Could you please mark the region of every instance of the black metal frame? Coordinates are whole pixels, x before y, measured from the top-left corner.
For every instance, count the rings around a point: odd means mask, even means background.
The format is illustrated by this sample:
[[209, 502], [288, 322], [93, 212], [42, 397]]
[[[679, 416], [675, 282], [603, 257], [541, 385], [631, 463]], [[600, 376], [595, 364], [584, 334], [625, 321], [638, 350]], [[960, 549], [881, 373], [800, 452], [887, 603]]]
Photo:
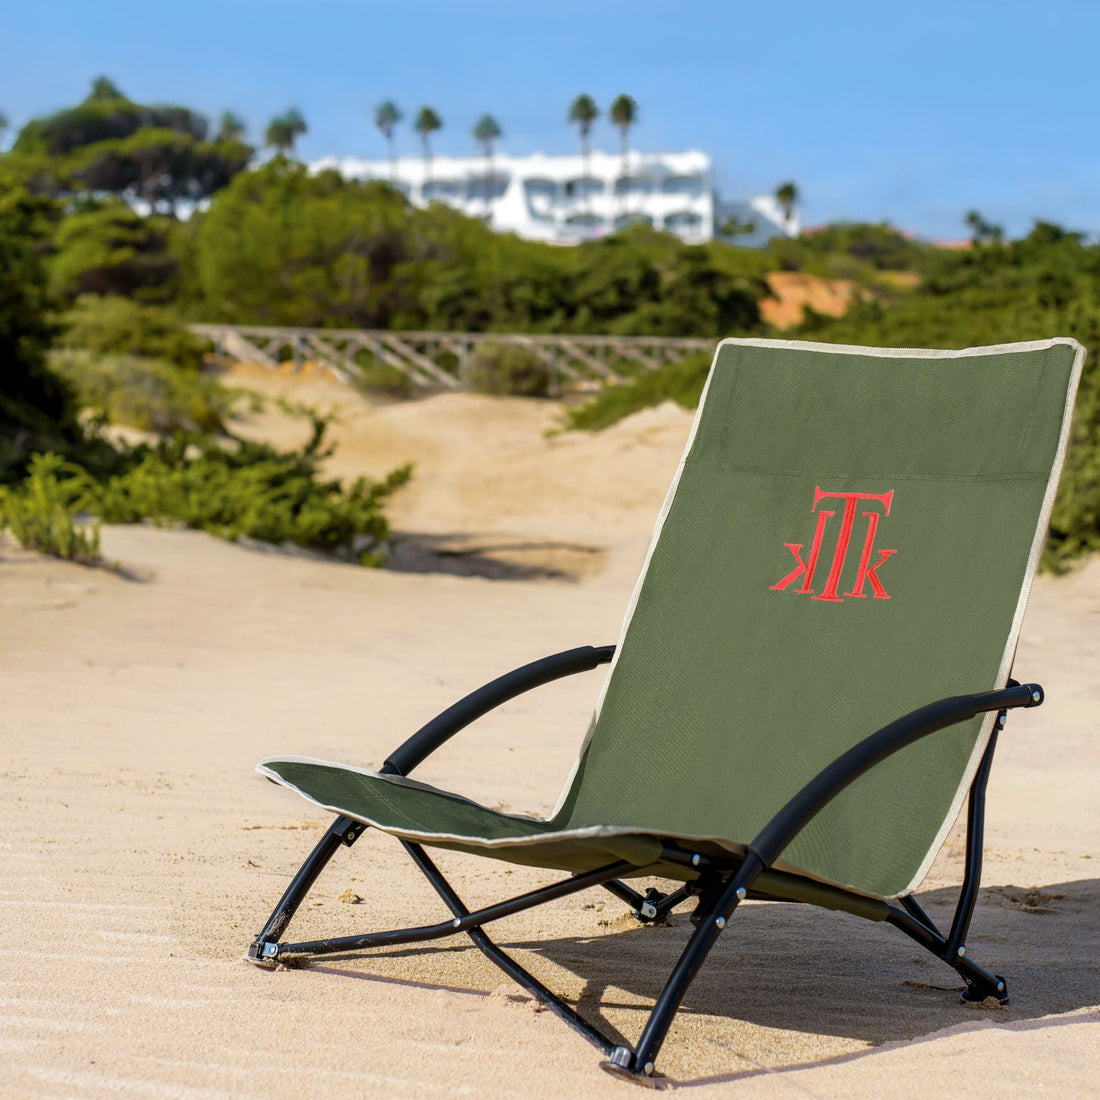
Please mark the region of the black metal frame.
[[[663, 843], [660, 857], [650, 866], [679, 865], [698, 877], [668, 895], [651, 888], [643, 895], [619, 880], [622, 873], [645, 871], [622, 860], [475, 911], [468, 909], [421, 846], [402, 839], [401, 843], [452, 913], [452, 920], [425, 926], [295, 943], [279, 942], [292, 917], [325, 865], [342, 845], [350, 847], [367, 826], [339, 815], [302, 865], [248, 951], [249, 960], [268, 968], [312, 956], [417, 942], [465, 933], [493, 962], [604, 1053], [603, 1068], [641, 1082], [653, 1074], [655, 1059], [689, 986], [740, 902], [749, 896], [779, 900], [752, 887], [812, 818], [847, 786], [878, 763], [925, 736], [984, 712], [999, 711], [996, 724], [969, 791], [964, 881], [948, 934], [940, 931], [912, 894], [877, 914], [956, 970], [965, 982], [964, 1000], [1009, 999], [1005, 979], [973, 963], [966, 954], [965, 942], [977, 898], [981, 872], [985, 794], [998, 732], [1005, 724], [1007, 709], [1041, 705], [1044, 693], [1039, 685], [1010, 682], [1005, 689], [939, 700], [898, 719], [857, 744], [806, 784], [748, 845], [744, 858], [707, 856], [670, 840]], [[493, 942], [484, 931], [484, 924], [594, 886], [602, 886], [628, 905], [642, 922], [660, 921], [685, 900], [698, 898], [692, 921], [696, 927], [664, 987], [634, 1048], [615, 1043], [582, 1017]], [[381, 773], [404, 775], [457, 732], [503, 702], [542, 684], [611, 661], [615, 646], [583, 647], [559, 653], [509, 672], [467, 696], [416, 732], [385, 760]]]

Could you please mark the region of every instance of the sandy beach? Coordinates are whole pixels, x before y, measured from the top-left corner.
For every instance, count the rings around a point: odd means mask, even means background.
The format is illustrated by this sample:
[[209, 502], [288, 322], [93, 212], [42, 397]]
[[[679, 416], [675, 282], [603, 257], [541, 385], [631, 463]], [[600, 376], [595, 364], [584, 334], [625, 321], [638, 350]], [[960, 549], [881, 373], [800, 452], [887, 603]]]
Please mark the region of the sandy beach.
[[[417, 463], [414, 479], [388, 509], [401, 538], [391, 568], [374, 571], [271, 548], [228, 544], [196, 531], [105, 527], [103, 550], [124, 572], [83, 569], [0, 544], [2, 639], [0, 902], [0, 1096], [428, 1096], [633, 1097], [631, 1087], [600, 1072], [597, 1052], [463, 942], [405, 948], [268, 974], [241, 962], [245, 949], [329, 818], [252, 771], [260, 756], [287, 751], [374, 767], [413, 730], [468, 690], [521, 663], [574, 645], [614, 643], [658, 510], [687, 436], [691, 416], [672, 405], [646, 411], [599, 435], [557, 434], [558, 405], [522, 399], [443, 395], [406, 402], [369, 401], [326, 376], [297, 377], [239, 369], [232, 381], [336, 410], [334, 473], [379, 475], [405, 460]], [[671, 1084], [696, 1096], [869, 1097], [903, 1089], [918, 1096], [1095, 1096], [1100, 1089], [1100, 683], [1097, 678], [1100, 561], [1065, 577], [1037, 579], [1016, 663], [1017, 675], [1045, 685], [1047, 704], [1009, 719], [989, 790], [984, 886], [968, 946], [973, 958], [1008, 978], [1013, 997], [1005, 1009], [961, 1006], [956, 975], [890, 928], [803, 907], [746, 903], [691, 990], [659, 1061]], [[587, 1016], [632, 1039], [691, 926], [641, 927], [611, 895], [592, 891], [501, 922], [496, 939]], [[603, 670], [555, 683], [492, 713], [427, 761], [415, 775], [496, 807], [539, 813], [551, 808], [581, 744]], [[393, 839], [371, 832], [331, 862], [294, 925], [295, 939], [443, 919], [440, 904]], [[486, 903], [561, 876], [440, 852], [439, 861], [469, 903]], [[962, 836], [955, 830], [921, 894], [936, 919], [948, 915], [961, 874]], [[304, 438], [306, 426], [273, 407], [252, 416], [244, 431], [283, 444]]]

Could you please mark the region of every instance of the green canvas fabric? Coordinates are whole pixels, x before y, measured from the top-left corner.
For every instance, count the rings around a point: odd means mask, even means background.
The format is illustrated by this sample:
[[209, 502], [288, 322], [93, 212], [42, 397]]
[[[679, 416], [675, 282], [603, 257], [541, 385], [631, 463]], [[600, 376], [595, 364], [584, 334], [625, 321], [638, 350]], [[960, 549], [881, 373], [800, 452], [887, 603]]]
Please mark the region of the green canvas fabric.
[[[1071, 340], [943, 353], [733, 340], [720, 344], [689, 447], [666, 504], [583, 755], [557, 809], [547, 821], [499, 815], [411, 782], [363, 776], [357, 813], [316, 794], [325, 785], [302, 764], [291, 781], [287, 761], [264, 760], [263, 769], [319, 802], [413, 839], [576, 870], [607, 853], [608, 838], [684, 837], [738, 852], [805, 782], [852, 745], [898, 716], [940, 697], [1004, 686], [1051, 501], [1083, 353]], [[885, 898], [909, 891], [923, 875], [960, 804], [992, 722], [992, 716], [940, 732], [901, 752], [857, 781], [811, 822], [784, 854], [781, 869]]]

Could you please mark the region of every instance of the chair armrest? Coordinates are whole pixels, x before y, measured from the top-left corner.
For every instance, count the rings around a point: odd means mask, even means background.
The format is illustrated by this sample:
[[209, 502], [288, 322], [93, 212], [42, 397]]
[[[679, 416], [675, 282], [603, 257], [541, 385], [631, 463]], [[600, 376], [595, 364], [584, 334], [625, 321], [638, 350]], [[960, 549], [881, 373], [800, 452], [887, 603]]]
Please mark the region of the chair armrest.
[[970, 695], [949, 697], [919, 708], [883, 727], [837, 758], [801, 789], [768, 823], [747, 848], [769, 868], [810, 820], [855, 779], [898, 751], [930, 734], [973, 717], [980, 713], [1041, 705], [1044, 697], [1043, 689], [1037, 684], [1015, 684], [1004, 689]]
[[455, 734], [492, 709], [527, 691], [566, 676], [593, 669], [612, 660], [616, 646], [583, 646], [554, 654], [530, 663], [497, 678], [458, 701], [422, 727], [386, 758], [380, 773], [405, 775]]

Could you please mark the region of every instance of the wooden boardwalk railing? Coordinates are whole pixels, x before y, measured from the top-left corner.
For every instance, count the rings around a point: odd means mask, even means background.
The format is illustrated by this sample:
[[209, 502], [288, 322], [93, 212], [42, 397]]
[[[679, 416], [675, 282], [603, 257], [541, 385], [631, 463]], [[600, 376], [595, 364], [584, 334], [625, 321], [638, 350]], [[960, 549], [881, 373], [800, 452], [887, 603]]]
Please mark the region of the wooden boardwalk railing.
[[690, 338], [504, 334], [296, 328], [218, 324], [194, 324], [191, 331], [214, 342], [217, 353], [237, 361], [276, 367], [280, 362], [293, 361], [297, 367], [307, 360], [316, 362], [344, 381], [352, 382], [369, 360], [387, 366], [406, 376], [415, 387], [466, 389], [470, 357], [481, 343], [506, 344], [526, 348], [547, 365], [554, 393], [565, 382], [621, 381], [624, 364], [649, 371], [680, 360], [690, 352], [714, 350], [715, 340]]

